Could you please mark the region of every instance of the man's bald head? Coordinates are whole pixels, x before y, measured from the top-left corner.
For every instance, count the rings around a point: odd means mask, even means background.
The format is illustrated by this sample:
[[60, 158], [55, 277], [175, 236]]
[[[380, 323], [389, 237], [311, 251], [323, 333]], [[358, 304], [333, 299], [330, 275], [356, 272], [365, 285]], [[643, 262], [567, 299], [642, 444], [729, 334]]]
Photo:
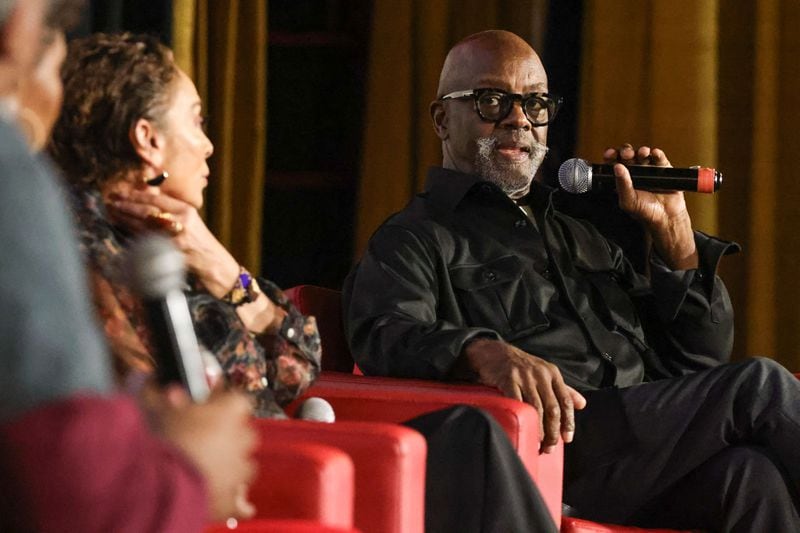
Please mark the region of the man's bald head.
[[[543, 124], [533, 122], [521, 103], [548, 91], [547, 77], [538, 55], [524, 40], [510, 32], [493, 30], [472, 35], [455, 45], [446, 58], [440, 78], [437, 99], [431, 103], [430, 110], [435, 131], [442, 142], [443, 167], [477, 175], [497, 185], [513, 199], [526, 194], [533, 178], [547, 151], [546, 143], [547, 127]], [[484, 98], [484, 105], [506, 107], [497, 120], [487, 119], [478, 109], [478, 98]]]
[[530, 65], [530, 70], [544, 73], [544, 69], [538, 56], [531, 46], [524, 40], [511, 32], [500, 30], [489, 30], [471, 35], [462, 40], [451, 49], [446, 58], [440, 76], [437, 97], [456, 91], [474, 88], [482, 76], [487, 73], [493, 72], [498, 64], [515, 63], [526, 63]]

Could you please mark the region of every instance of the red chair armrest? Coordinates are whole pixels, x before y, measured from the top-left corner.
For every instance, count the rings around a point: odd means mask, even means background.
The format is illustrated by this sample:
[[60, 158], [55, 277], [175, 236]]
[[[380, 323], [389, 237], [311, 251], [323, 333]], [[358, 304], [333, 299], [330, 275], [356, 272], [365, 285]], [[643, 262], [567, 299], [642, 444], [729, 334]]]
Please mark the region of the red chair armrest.
[[342, 450], [352, 458], [355, 469], [355, 526], [365, 531], [377, 531], [389, 533], [421, 533], [424, 528], [424, 499], [426, 444], [421, 435], [411, 429], [391, 424], [356, 422], [339, 422], [332, 424], [299, 421], [257, 420], [256, 426], [264, 439], [290, 439], [315, 442], [333, 446]]
[[248, 495], [257, 508], [256, 518], [309, 520], [324, 525], [342, 528], [351, 528], [353, 524], [354, 484], [354, 469], [351, 457], [338, 448], [315, 443], [304, 442], [299, 439], [277, 435], [262, 435], [262, 441], [254, 456], [260, 468]]
[[[560, 443], [552, 454], [539, 455], [539, 432], [538, 415], [535, 410], [527, 404], [503, 397], [493, 388], [470, 384], [447, 384], [433, 381], [359, 376], [333, 372], [324, 372], [307, 395], [325, 398], [333, 407], [338, 420], [352, 420], [399, 423], [420, 415], [459, 404], [471, 405], [485, 410], [502, 426], [538, 487], [556, 522], [560, 519], [563, 476], [563, 448]], [[290, 411], [303, 399], [290, 406]]]

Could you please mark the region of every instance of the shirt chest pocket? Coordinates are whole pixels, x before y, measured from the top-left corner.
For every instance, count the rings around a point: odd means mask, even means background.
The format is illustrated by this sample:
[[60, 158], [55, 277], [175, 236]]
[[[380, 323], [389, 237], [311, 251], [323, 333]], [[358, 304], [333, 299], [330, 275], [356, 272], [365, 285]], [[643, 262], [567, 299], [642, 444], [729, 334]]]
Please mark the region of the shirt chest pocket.
[[524, 266], [517, 256], [505, 256], [486, 263], [473, 265], [452, 267], [449, 271], [451, 282], [461, 310], [465, 317], [468, 326], [492, 328], [508, 340], [519, 334], [546, 328], [549, 322], [535, 300], [532, 292], [525, 282]]

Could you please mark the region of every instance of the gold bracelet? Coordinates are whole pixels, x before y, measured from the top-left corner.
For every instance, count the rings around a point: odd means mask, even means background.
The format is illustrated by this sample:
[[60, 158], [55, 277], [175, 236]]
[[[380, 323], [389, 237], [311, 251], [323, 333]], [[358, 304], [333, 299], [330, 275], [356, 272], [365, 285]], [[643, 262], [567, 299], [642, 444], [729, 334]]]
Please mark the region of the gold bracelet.
[[235, 307], [255, 301], [262, 292], [256, 280], [244, 267], [240, 266], [240, 272], [233, 287], [221, 300], [231, 304]]

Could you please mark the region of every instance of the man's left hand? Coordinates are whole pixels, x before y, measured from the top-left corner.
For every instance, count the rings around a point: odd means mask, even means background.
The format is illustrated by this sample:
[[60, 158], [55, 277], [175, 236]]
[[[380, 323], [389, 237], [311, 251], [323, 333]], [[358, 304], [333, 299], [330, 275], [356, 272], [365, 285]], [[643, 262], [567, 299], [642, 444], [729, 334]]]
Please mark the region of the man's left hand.
[[655, 249], [668, 266], [674, 270], [690, 269], [699, 266], [691, 222], [682, 191], [653, 192], [634, 189], [627, 165], [642, 165], [671, 166], [664, 152], [657, 148], [642, 146], [635, 150], [630, 144], [626, 144], [617, 149], [609, 148], [604, 153], [604, 161], [608, 164], [615, 164], [614, 169], [620, 208], [644, 224], [652, 237]]

